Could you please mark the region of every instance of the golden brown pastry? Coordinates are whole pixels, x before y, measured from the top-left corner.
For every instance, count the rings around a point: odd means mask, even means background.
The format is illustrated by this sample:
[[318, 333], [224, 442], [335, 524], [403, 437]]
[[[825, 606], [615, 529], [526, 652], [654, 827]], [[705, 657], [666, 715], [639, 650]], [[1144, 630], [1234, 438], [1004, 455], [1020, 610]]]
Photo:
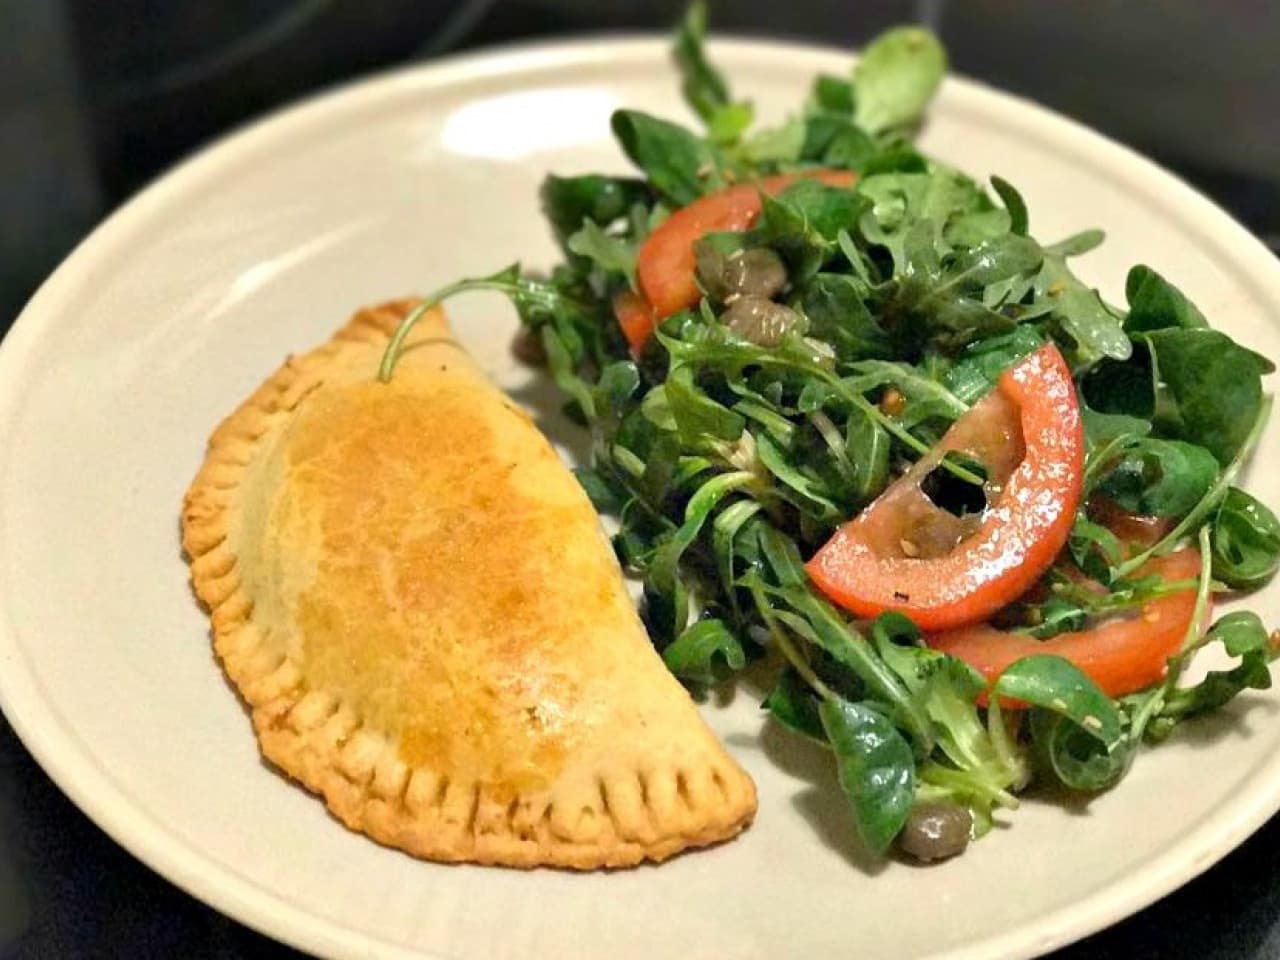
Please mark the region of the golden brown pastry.
[[264, 755], [318, 794], [347, 826], [412, 854], [436, 860], [587, 868], [629, 865], [732, 837], [748, 824], [755, 811], [755, 785], [721, 747], [652, 649], [630, 601], [612, 551], [581, 488], [530, 420], [485, 378], [451, 336], [438, 310], [417, 325], [390, 384], [376, 382], [376, 371], [389, 335], [411, 304], [403, 302], [360, 312], [331, 342], [300, 358], [292, 358], [214, 432], [203, 466], [184, 499], [183, 534], [195, 590], [210, 610], [216, 653], [248, 704]]

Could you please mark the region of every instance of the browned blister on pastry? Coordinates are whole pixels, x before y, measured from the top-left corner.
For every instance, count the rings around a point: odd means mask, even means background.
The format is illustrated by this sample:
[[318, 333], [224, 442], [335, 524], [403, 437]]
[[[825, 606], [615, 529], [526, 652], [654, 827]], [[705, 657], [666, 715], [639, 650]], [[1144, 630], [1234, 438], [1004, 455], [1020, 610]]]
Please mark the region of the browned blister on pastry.
[[748, 824], [757, 805], [752, 781], [724, 751], [650, 646], [594, 512], [577, 483], [527, 416], [490, 383], [457, 344], [437, 311], [418, 323], [388, 385], [375, 376], [388, 336], [410, 305], [403, 302], [361, 312], [327, 344], [287, 363], [214, 432], [205, 463], [184, 499], [183, 530], [195, 590], [210, 610], [216, 653], [249, 706], [264, 755], [318, 794], [347, 826], [415, 855], [438, 860], [586, 868], [629, 865], [732, 837]]

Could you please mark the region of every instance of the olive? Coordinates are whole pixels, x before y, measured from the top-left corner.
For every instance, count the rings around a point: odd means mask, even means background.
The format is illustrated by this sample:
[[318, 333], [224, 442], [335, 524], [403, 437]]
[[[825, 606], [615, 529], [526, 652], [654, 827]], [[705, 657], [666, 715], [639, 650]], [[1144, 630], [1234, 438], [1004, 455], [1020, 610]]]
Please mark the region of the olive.
[[716, 250], [712, 244], [700, 241], [695, 247], [697, 276], [708, 296], [716, 302], [727, 303], [740, 296], [753, 296], [770, 299], [783, 290], [787, 283], [786, 267], [781, 259], [773, 250], [764, 247], [739, 250], [726, 254]]
[[731, 302], [720, 318], [735, 334], [750, 342], [763, 347], [774, 347], [780, 344], [787, 333], [803, 324], [801, 316], [794, 310], [765, 298], [756, 296], [740, 296]]
[[748, 248], [726, 258], [723, 270], [725, 284], [731, 293], [737, 293], [743, 296], [754, 296], [771, 299], [783, 290], [787, 283], [787, 273], [785, 265], [777, 253], [768, 247]]
[[547, 358], [543, 342], [538, 332], [529, 327], [521, 326], [514, 337], [511, 346], [512, 353], [519, 362], [531, 367], [542, 367], [546, 365]]
[[972, 816], [966, 808], [950, 802], [926, 802], [916, 806], [909, 816], [898, 838], [899, 845], [903, 851], [918, 860], [928, 862], [949, 858], [963, 852], [967, 847], [972, 831]]

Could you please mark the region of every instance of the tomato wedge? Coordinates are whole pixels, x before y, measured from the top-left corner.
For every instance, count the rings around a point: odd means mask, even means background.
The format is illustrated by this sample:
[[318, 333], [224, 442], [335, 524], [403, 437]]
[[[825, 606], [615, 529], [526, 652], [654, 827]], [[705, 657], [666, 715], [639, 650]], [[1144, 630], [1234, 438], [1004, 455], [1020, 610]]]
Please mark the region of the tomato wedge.
[[[983, 623], [925, 637], [928, 646], [964, 660], [992, 682], [1013, 662], [1034, 653], [1054, 654], [1068, 659], [1110, 696], [1117, 697], [1148, 687], [1163, 678], [1168, 659], [1178, 651], [1194, 613], [1196, 591], [1193, 587], [1152, 600], [1131, 616], [1113, 619], [1089, 630], [1067, 632], [1042, 641], [1017, 633], [1007, 632]], [[1146, 562], [1139, 570], [1137, 576], [1156, 575], [1167, 581], [1194, 580], [1201, 572], [1201, 557], [1196, 549], [1187, 549]]]
[[[1082, 423], [1070, 371], [1056, 347], [1049, 343], [1004, 372], [995, 389], [958, 420], [935, 447], [858, 516], [840, 528], [805, 566], [815, 585], [835, 603], [863, 618], [891, 610], [902, 612], [924, 630], [940, 630], [980, 622], [1024, 593], [1051, 565], [1069, 536], [1081, 494], [1084, 456]], [[933, 503], [920, 486], [948, 452], [963, 452], [986, 467], [988, 507], [978, 516], [962, 520]]]
[[709, 233], [747, 230], [762, 210], [760, 193], [777, 194], [798, 179], [811, 178], [832, 186], [850, 187], [858, 177], [852, 171], [816, 170], [809, 172], [771, 176], [754, 183], [740, 184], [700, 198], [673, 213], [651, 233], [638, 252], [636, 270], [641, 295], [651, 308], [647, 325], [640, 323], [641, 310], [629, 302], [623, 305], [631, 310], [625, 315], [615, 301], [615, 311], [633, 352], [638, 352], [661, 320], [698, 302], [700, 295], [695, 279], [696, 260], [693, 247], [697, 240]]

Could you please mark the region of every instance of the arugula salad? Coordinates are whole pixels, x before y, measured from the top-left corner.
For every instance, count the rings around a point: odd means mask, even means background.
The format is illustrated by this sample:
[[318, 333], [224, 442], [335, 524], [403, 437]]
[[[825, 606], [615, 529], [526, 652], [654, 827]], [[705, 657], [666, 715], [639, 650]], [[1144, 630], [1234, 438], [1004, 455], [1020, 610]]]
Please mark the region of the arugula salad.
[[[630, 109], [612, 115], [613, 134], [638, 174], [547, 176], [540, 200], [565, 259], [547, 276], [511, 268], [446, 286], [408, 318], [388, 349], [380, 376], [390, 378], [405, 334], [424, 309], [457, 292], [488, 289], [508, 295], [521, 316], [525, 346], [538, 354], [592, 440], [593, 464], [577, 473], [598, 510], [618, 519], [615, 547], [625, 569], [643, 580], [643, 619], [668, 668], [696, 692], [751, 672], [771, 721], [828, 746], [861, 840], [876, 855], [896, 847], [921, 861], [951, 857], [1019, 805], [1018, 794], [1034, 782], [1094, 793], [1118, 783], [1142, 748], [1247, 689], [1267, 689], [1277, 643], [1255, 613], [1212, 614], [1215, 599], [1266, 584], [1280, 564], [1280, 522], [1237, 482], [1271, 410], [1261, 382], [1274, 364], [1221, 332], [1170, 282], [1146, 265], [1129, 270], [1123, 305], [1109, 303], [1072, 271], [1071, 260], [1103, 242], [1099, 230], [1044, 243], [1016, 187], [995, 175], [984, 185], [911, 145], [947, 64], [940, 43], [922, 28], [894, 28], [871, 43], [848, 76], [817, 76], [805, 101], [784, 124], [762, 129], [705, 55], [706, 8], [695, 2], [675, 32], [674, 58], [699, 131]], [[1232, 663], [1188, 683], [1191, 659], [1212, 645]]]

